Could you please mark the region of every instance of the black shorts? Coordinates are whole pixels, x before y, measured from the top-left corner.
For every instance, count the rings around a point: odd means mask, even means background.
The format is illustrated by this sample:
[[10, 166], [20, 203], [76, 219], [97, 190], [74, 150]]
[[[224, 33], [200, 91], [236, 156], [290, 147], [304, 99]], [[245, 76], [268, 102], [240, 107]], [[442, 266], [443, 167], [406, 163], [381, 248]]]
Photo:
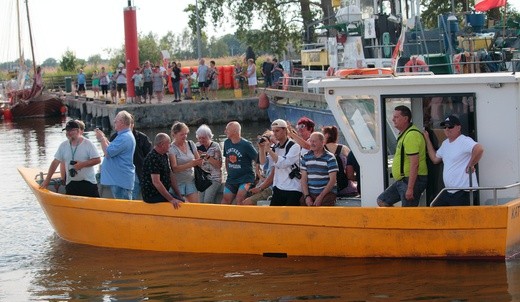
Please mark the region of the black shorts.
[[118, 83], [117, 86], [117, 91], [120, 92], [121, 92], [122, 89], [125, 93], [127, 90], [127, 85], [122, 83]]
[[82, 180], [84, 181], [70, 181], [66, 186], [66, 194], [69, 195], [85, 196], [92, 197], [100, 197], [97, 184], [94, 184], [88, 181]]
[[78, 84], [78, 91], [85, 91], [86, 89], [85, 88], [85, 84]]
[[203, 88], [208, 87], [207, 83], [205, 82], [198, 82], [198, 86], [199, 88]]

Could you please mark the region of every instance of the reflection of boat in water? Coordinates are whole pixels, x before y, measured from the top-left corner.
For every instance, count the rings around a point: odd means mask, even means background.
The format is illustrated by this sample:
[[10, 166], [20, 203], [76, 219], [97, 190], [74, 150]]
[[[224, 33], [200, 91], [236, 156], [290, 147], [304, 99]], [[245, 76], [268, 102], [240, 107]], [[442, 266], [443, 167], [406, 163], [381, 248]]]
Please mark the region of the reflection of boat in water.
[[[520, 276], [520, 266], [510, 261], [466, 261], [399, 259], [354, 259], [298, 257], [289, 260], [243, 255], [219, 255], [176, 253], [162, 253], [142, 251], [105, 249], [68, 243], [55, 237], [46, 239], [46, 249], [33, 261], [39, 266], [31, 276], [31, 297], [35, 300], [47, 300], [51, 298], [65, 300], [80, 297], [84, 300], [97, 300], [101, 295], [109, 301], [136, 300], [164, 301], [180, 297], [185, 301], [200, 300], [203, 292], [205, 300], [221, 300], [224, 294], [227, 301], [257, 301], [259, 296], [268, 301], [305, 301], [309, 300], [372, 301], [387, 297], [393, 301], [430, 301], [434, 300], [451, 301], [517, 301], [520, 297], [520, 287], [516, 276]], [[302, 284], [310, 284], [321, 279], [320, 283], [302, 290]], [[407, 290], [398, 285], [404, 282]], [[257, 299], [251, 299], [253, 292]]]
[[[30, 23], [28, 1], [26, 1], [26, 9], [31, 47], [32, 61], [34, 77], [32, 85], [28, 87], [27, 82], [27, 68], [25, 65], [24, 56], [21, 44], [21, 39], [19, 36], [19, 67], [15, 74], [18, 78], [17, 81], [9, 81], [5, 87], [6, 95], [5, 95], [8, 107], [6, 108], [4, 113], [6, 118], [52, 117], [56, 117], [62, 115], [63, 107], [63, 103], [60, 98], [44, 90], [40, 67], [36, 68], [32, 39], [32, 35]], [[18, 17], [18, 35], [21, 36], [20, 17], [20, 8], [19, 1], [16, 1], [16, 5], [17, 13], [12, 15]]]

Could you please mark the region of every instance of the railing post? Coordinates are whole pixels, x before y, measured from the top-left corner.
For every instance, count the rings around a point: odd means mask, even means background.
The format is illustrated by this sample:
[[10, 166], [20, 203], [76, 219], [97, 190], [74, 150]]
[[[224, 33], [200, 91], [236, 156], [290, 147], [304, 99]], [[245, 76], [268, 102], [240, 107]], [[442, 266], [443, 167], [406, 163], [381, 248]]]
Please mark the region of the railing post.
[[[473, 191], [471, 188], [469, 191], [469, 197], [470, 205], [473, 206], [474, 204]], [[468, 173], [469, 177], [469, 187], [472, 188], [472, 171], [470, 166], [469, 169]]]

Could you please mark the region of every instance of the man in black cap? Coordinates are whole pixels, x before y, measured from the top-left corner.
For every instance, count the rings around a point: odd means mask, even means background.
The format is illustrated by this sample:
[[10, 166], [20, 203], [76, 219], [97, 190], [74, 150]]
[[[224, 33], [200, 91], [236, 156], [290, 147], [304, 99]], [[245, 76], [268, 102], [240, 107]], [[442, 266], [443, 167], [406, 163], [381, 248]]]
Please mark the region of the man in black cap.
[[62, 177], [66, 184], [66, 194], [71, 195], [87, 196], [92, 197], [99, 197], [94, 166], [101, 162], [100, 156], [98, 151], [94, 144], [89, 140], [83, 137], [85, 126], [83, 122], [78, 120], [72, 120], [66, 123], [66, 127], [62, 130], [66, 131], [67, 140], [61, 143], [49, 168], [46, 178], [42, 183], [40, 188], [47, 188], [55, 171], [62, 162], [65, 168], [65, 173]]
[[[428, 154], [432, 162], [437, 164], [444, 161], [443, 177], [444, 185], [449, 188], [464, 187], [478, 187], [477, 179], [475, 173], [475, 166], [481, 158], [484, 151], [482, 146], [469, 137], [462, 134], [460, 119], [453, 115], [450, 115], [439, 125], [444, 128], [444, 132], [447, 138], [436, 152], [429, 137], [428, 132], [424, 131], [424, 135], [427, 145]], [[469, 191], [463, 190], [449, 190], [443, 192], [433, 206], [457, 206], [470, 205], [470, 195]], [[472, 180], [470, 186], [470, 176]]]

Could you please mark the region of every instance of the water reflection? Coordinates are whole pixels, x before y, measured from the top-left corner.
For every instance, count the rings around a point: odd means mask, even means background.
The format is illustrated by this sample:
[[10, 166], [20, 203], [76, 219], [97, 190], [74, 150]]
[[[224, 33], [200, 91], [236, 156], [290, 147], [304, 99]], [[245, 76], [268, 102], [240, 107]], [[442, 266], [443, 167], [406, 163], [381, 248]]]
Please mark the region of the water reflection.
[[33, 262], [39, 263], [31, 283], [31, 295], [34, 299], [49, 300], [95, 300], [101, 297], [111, 300], [226, 301], [372, 301], [381, 299], [391, 301], [462, 301], [481, 300], [509, 301], [520, 298], [519, 282], [520, 266], [518, 262], [489, 262], [467, 261], [369, 259], [315, 258], [300, 257], [286, 258], [267, 258], [259, 256], [165, 253], [100, 248], [69, 243], [54, 236], [48, 239], [47, 251]]
[[[23, 144], [23, 150], [27, 164], [32, 160], [44, 161], [46, 158], [49, 145], [47, 144], [46, 135], [47, 130], [46, 129], [50, 124], [60, 128], [66, 117], [58, 117], [56, 118], [49, 118], [47, 119], [41, 118], [21, 119], [14, 122], [6, 123], [7, 128], [14, 131], [17, 134], [22, 134], [15, 139], [22, 139], [21, 143]], [[36, 155], [36, 158], [32, 155], [34, 151]]]

